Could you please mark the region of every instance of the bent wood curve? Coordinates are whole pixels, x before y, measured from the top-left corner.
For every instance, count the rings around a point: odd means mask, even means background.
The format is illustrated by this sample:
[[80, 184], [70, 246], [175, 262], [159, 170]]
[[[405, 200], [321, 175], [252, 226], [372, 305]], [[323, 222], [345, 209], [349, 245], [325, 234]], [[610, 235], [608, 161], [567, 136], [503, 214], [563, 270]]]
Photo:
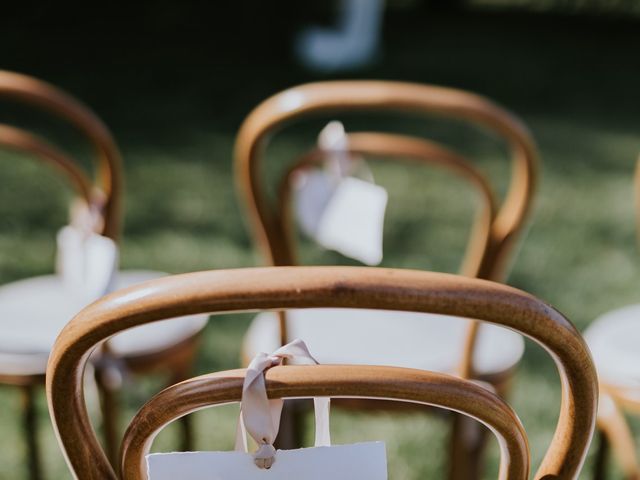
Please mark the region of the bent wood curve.
[[265, 198], [262, 185], [261, 162], [262, 153], [271, 134], [288, 122], [303, 116], [340, 111], [369, 110], [388, 110], [437, 114], [468, 121], [497, 133], [508, 142], [512, 150], [513, 173], [505, 201], [493, 227], [490, 248], [483, 262], [483, 278], [502, 280], [507, 266], [508, 254], [529, 213], [537, 170], [537, 154], [535, 145], [527, 129], [515, 116], [483, 97], [456, 89], [392, 81], [331, 81], [312, 83], [291, 88], [269, 98], [256, 107], [248, 116], [241, 127], [236, 140], [235, 157], [236, 175], [240, 190], [246, 200], [258, 245], [272, 265], [292, 265], [287, 253], [285, 233]]
[[105, 196], [104, 203], [101, 207], [104, 219], [104, 226], [102, 234], [112, 238], [117, 238], [120, 227], [120, 194], [122, 189], [121, 156], [118, 148], [110, 132], [102, 122], [90, 109], [68, 94], [49, 84], [26, 75], [0, 70], [0, 97], [13, 101], [17, 101], [37, 107], [65, 119], [86, 137], [95, 149], [98, 155], [98, 170], [100, 182], [100, 188]]
[[463, 317], [489, 322], [509, 328], [531, 338], [546, 349], [556, 364], [562, 384], [562, 398], [556, 431], [535, 479], [577, 479], [593, 434], [598, 393], [595, 369], [586, 345], [573, 325], [558, 311], [527, 293], [496, 283], [453, 275], [417, 271], [363, 267], [279, 267], [212, 271], [173, 276], [150, 281], [106, 296], [86, 308], [73, 318], [57, 339], [48, 363], [47, 376], [48, 404], [55, 430], [70, 468], [83, 479], [117, 479], [116, 475], [101, 449], [90, 424], [83, 395], [83, 371], [90, 354], [102, 341], [125, 329], [159, 320], [192, 314], [304, 308], [362, 308], [422, 312]]
[[[500, 480], [527, 480], [529, 471], [529, 453], [526, 433], [517, 415], [501, 398], [486, 389], [471, 382], [442, 374], [410, 369], [389, 367], [320, 365], [275, 367], [266, 371], [266, 383], [267, 393], [270, 398], [299, 398], [328, 396], [336, 398], [373, 398], [409, 402], [443, 408], [464, 414], [486, 425], [496, 436], [501, 451], [499, 475]], [[146, 455], [149, 451], [155, 437], [160, 430], [173, 421], [188, 414], [211, 406], [241, 401], [245, 369], [211, 374], [194, 378], [169, 387], [148, 401], [135, 416], [125, 434], [122, 446], [121, 465], [121, 477], [130, 480], [143, 480], [147, 478]]]
[[71, 159], [68, 155], [37, 136], [24, 130], [7, 125], [0, 124], [0, 146], [22, 153], [29, 154], [40, 160], [45, 162], [64, 174], [79, 196], [85, 201], [87, 205], [91, 205], [92, 201], [92, 187], [91, 182], [80, 168]]

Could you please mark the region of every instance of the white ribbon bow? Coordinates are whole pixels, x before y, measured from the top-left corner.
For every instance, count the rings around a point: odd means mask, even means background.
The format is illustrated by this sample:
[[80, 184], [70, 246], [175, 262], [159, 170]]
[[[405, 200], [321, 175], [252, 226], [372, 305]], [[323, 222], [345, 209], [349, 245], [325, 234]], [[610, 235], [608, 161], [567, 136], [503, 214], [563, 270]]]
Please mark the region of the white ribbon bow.
[[[236, 438], [236, 450], [248, 452], [245, 429], [260, 447], [254, 455], [256, 465], [261, 468], [269, 469], [275, 460], [275, 450], [273, 445], [278, 433], [283, 403], [282, 399], [268, 399], [266, 389], [264, 373], [270, 368], [281, 365], [284, 360], [306, 360], [318, 364], [308, 350], [307, 345], [301, 340], [297, 339], [292, 342], [280, 348], [271, 354], [261, 353], [256, 356], [249, 365], [245, 376], [242, 395], [240, 416]], [[329, 419], [330, 398], [314, 398], [316, 423], [315, 446], [330, 446]]]

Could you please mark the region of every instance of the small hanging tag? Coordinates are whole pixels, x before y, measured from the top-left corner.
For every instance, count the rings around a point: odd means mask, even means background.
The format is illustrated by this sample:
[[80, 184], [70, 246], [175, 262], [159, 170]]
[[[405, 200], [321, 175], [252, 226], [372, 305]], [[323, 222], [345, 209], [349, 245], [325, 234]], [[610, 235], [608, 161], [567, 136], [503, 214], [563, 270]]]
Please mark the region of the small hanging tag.
[[382, 259], [382, 243], [384, 216], [388, 197], [384, 188], [374, 185], [373, 176], [363, 159], [350, 157], [348, 150], [348, 139], [343, 124], [333, 120], [318, 135], [318, 147], [326, 153], [325, 168], [303, 172], [296, 177], [294, 186], [296, 215], [302, 231], [323, 247], [331, 249], [369, 265], [378, 265]]
[[314, 169], [309, 171], [298, 173], [294, 186], [295, 192], [295, 211], [297, 220], [300, 227], [303, 232], [310, 237], [315, 238], [324, 211], [337, 187], [338, 183], [334, 177], [326, 171]]
[[297, 219], [302, 231], [310, 237], [315, 238], [322, 215], [349, 166], [347, 138], [342, 123], [338, 121], [332, 121], [323, 128], [319, 134], [317, 142], [318, 146], [326, 155], [323, 169], [314, 169], [298, 172], [293, 181], [293, 188], [295, 192], [295, 210]]
[[334, 250], [369, 265], [378, 265], [383, 257], [383, 240], [384, 218], [388, 197], [386, 190], [381, 187], [365, 181], [350, 177], [343, 180], [324, 211], [317, 232], [317, 242], [326, 248]]
[[113, 282], [118, 262], [118, 248], [114, 241], [108, 238], [92, 232], [88, 233], [75, 226], [70, 226], [63, 227], [59, 232], [57, 238], [57, 256], [56, 261], [57, 271], [66, 287], [76, 296], [86, 302], [90, 302], [109, 292]]

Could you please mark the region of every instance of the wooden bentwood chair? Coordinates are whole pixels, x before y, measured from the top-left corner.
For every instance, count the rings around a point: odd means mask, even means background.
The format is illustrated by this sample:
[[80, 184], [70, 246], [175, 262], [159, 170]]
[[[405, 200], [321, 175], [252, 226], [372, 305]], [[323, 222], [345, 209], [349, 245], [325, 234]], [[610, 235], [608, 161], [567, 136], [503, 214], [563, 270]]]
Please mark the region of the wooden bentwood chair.
[[[95, 149], [100, 181], [94, 182], [67, 154], [37, 136], [18, 128], [0, 124], [0, 146], [38, 159], [55, 167], [64, 174], [85, 206], [98, 217], [96, 233], [117, 240], [121, 221], [120, 211], [122, 180], [120, 153], [108, 129], [89, 109], [65, 93], [48, 84], [23, 75], [0, 71], [0, 98], [32, 105], [64, 119], [82, 133]], [[64, 283], [58, 275], [45, 275], [21, 280], [0, 287], [0, 383], [21, 387], [24, 393], [25, 427], [29, 449], [30, 478], [40, 478], [36, 432], [34, 397], [36, 387], [44, 382], [47, 359], [57, 335], [70, 318], [86, 305]], [[112, 459], [116, 454], [117, 424], [115, 394], [112, 378], [114, 364], [124, 366], [128, 371], [139, 372], [162, 369], [168, 372], [173, 382], [188, 377], [199, 334], [205, 325], [208, 317], [200, 315], [126, 332], [104, 345], [100, 357], [95, 363], [97, 383], [101, 394], [107, 449]], [[114, 281], [116, 289], [167, 274], [153, 271], [119, 271]]]
[[[236, 144], [236, 171], [239, 187], [248, 207], [252, 228], [260, 248], [270, 265], [296, 265], [294, 233], [290, 211], [290, 180], [295, 173], [321, 161], [327, 152], [316, 150], [304, 155], [288, 169], [280, 186], [278, 201], [273, 206], [264, 195], [263, 157], [269, 137], [284, 125], [314, 114], [329, 114], [368, 110], [428, 114], [454, 118], [483, 128], [505, 140], [510, 147], [513, 161], [511, 180], [505, 199], [499, 204], [490, 182], [463, 156], [441, 145], [421, 138], [378, 132], [361, 132], [348, 134], [349, 153], [366, 157], [395, 158], [442, 167], [462, 177], [479, 193], [480, 205], [466, 250], [461, 272], [467, 276], [503, 281], [516, 240], [525, 225], [536, 181], [537, 157], [535, 145], [527, 130], [517, 118], [488, 100], [473, 94], [457, 90], [416, 84], [376, 81], [341, 81], [310, 84], [289, 89], [268, 99], [251, 112], [241, 127]], [[286, 318], [269, 312], [257, 315], [244, 341], [244, 358], [250, 360], [258, 351], [271, 351], [294, 338], [304, 338], [321, 363], [364, 363], [410, 367], [455, 374], [488, 382], [501, 394], [505, 394], [515, 366], [523, 353], [524, 343], [518, 335], [485, 325], [480, 332], [476, 323], [458, 317], [444, 325], [436, 319], [422, 315], [379, 311], [320, 310], [310, 311], [289, 311]], [[461, 425], [462, 417], [454, 416], [452, 439], [451, 478], [466, 479], [477, 477], [482, 449], [482, 435], [464, 435], [463, 431], [473, 427]]]
[[[637, 447], [630, 429], [624, 416], [625, 411], [640, 416], [640, 338], [640, 303], [615, 309], [600, 316], [588, 327], [584, 334], [594, 357], [599, 374], [601, 396], [600, 407], [598, 411], [598, 426], [600, 433], [600, 443], [594, 479], [601, 480], [605, 478], [608, 447], [612, 446], [612, 452], [622, 470], [624, 480], [640, 480], [640, 468], [636, 452]], [[636, 165], [635, 184], [637, 231], [640, 239], [640, 157]]]
[[[560, 413], [555, 434], [535, 479], [576, 479], [584, 461], [594, 429], [598, 393], [596, 373], [584, 341], [572, 324], [556, 310], [527, 293], [496, 283], [453, 275], [407, 270], [358, 267], [271, 267], [191, 273], [153, 280], [106, 296], [86, 308], [73, 318], [57, 339], [47, 368], [47, 395], [53, 423], [69, 466], [76, 478], [84, 480], [131, 479], [145, 478], [143, 458], [158, 431], [171, 421], [207, 406], [240, 400], [243, 371], [222, 372], [192, 379], [168, 388], [145, 405], [134, 419], [124, 438], [118, 474], [102, 451], [90, 424], [83, 392], [83, 371], [92, 352], [99, 344], [126, 329], [181, 315], [327, 307], [421, 312], [441, 315], [443, 325], [456, 315], [510, 328], [536, 341], [548, 351], [557, 366], [562, 386]], [[273, 397], [306, 397], [310, 396], [367, 397], [401, 400], [450, 408], [484, 422], [498, 436], [502, 454], [500, 479], [528, 479], [527, 445], [522, 428], [515, 416], [495, 394], [466, 380], [430, 372], [389, 367], [325, 366], [303, 367], [285, 366], [267, 372], [268, 393]]]

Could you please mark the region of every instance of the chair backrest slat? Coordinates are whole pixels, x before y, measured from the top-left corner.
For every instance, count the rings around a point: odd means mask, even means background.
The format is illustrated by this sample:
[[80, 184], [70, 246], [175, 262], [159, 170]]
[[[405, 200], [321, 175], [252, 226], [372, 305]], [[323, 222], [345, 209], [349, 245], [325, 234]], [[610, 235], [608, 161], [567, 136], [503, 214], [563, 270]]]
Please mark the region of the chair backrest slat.
[[[527, 480], [529, 472], [529, 455], [526, 433], [516, 414], [501, 398], [484, 388], [471, 382], [447, 375], [411, 369], [388, 367], [319, 365], [315, 366], [289, 366], [272, 368], [266, 374], [267, 395], [271, 398], [299, 398], [325, 396], [344, 398], [371, 398], [411, 402], [443, 408], [465, 414], [485, 424], [497, 437], [501, 453], [499, 479]], [[240, 401], [245, 370], [237, 370], [212, 374], [191, 379], [169, 387], [154, 397], [141, 408], [132, 421], [125, 435], [122, 446], [121, 477], [130, 480], [144, 480], [148, 477], [145, 458], [157, 433], [175, 419], [210, 406]]]

